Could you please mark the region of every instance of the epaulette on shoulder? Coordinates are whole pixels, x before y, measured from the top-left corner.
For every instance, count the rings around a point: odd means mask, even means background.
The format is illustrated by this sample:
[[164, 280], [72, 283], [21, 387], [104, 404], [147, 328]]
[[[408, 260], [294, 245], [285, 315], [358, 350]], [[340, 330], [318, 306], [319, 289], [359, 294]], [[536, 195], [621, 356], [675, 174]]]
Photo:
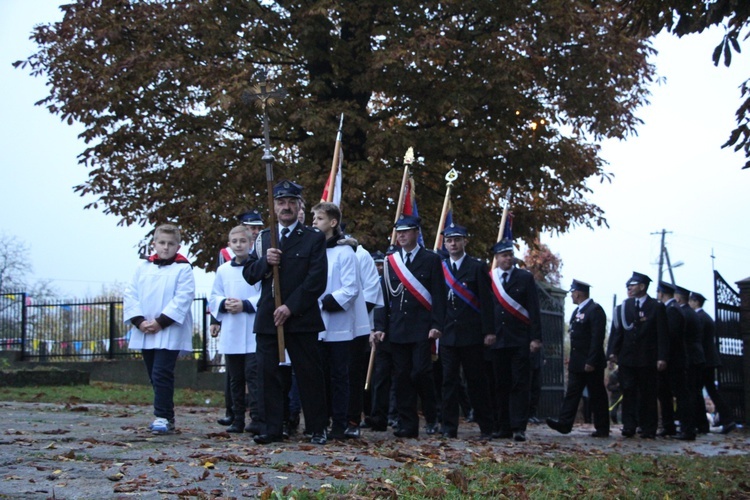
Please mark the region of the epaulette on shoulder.
[[486, 262], [481, 259], [473, 256], [468, 256], [470, 260], [471, 260], [475, 262], [482, 263]]
[[261, 230], [260, 233], [266, 233], [270, 231], [270, 228], [265, 228]]

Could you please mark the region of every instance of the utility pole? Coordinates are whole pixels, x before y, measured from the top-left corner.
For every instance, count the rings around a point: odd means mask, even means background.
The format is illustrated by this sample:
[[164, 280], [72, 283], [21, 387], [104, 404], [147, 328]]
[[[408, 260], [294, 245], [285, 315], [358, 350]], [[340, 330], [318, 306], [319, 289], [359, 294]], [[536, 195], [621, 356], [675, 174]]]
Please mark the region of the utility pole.
[[670, 234], [673, 232], [663, 229], [659, 232], [654, 232], [649, 234], [654, 235], [661, 235], [660, 253], [658, 267], [658, 281], [661, 282], [663, 275], [663, 269], [665, 261], [669, 272], [671, 282], [674, 286], [676, 284], [673, 271], [673, 268], [679, 267], [684, 264], [682, 261], [672, 264], [669, 255], [665, 242], [665, 234]]
[[[668, 232], [664, 229], [662, 229], [661, 232], [654, 232], [649, 234], [656, 235], [661, 234], [661, 238], [660, 253], [658, 267], [658, 280], [657, 284], [662, 281], [665, 250], [665, 236], [667, 233], [671, 233], [671, 231]], [[671, 266], [670, 268], [670, 274], [671, 272]], [[672, 283], [674, 280], [672, 277]]]

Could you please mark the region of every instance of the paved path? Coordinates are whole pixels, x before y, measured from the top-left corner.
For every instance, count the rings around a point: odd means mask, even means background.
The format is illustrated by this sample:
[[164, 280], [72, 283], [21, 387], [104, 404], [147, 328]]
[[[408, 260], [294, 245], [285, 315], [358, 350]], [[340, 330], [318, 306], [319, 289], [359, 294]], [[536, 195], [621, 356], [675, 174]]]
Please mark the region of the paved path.
[[64, 405], [0, 402], [0, 415], [3, 429], [0, 433], [0, 498], [54, 498], [59, 499], [127, 497], [162, 498], [180, 495], [208, 498], [254, 496], [270, 487], [281, 489], [288, 485], [318, 489], [325, 485], [368, 482], [377, 486], [381, 471], [402, 467], [407, 463], [447, 468], [469, 463], [479, 457], [543, 456], [564, 453], [586, 453], [697, 454], [706, 456], [750, 453], [750, 436], [747, 432], [702, 436], [693, 444], [661, 439], [653, 440], [623, 439], [616, 429], [611, 439], [597, 439], [589, 436], [593, 429], [589, 426], [578, 427], [566, 437], [539, 425], [529, 427], [527, 443], [507, 441], [471, 441], [479, 429], [471, 423], [463, 425], [457, 440], [446, 440], [430, 437], [406, 440], [394, 438], [390, 432], [364, 432], [365, 439], [314, 447], [300, 438], [268, 446], [255, 446], [249, 434], [229, 435], [215, 422], [217, 410], [204, 408], [178, 408], [177, 434], [153, 437], [146, 428], [152, 419], [150, 407], [115, 405]]

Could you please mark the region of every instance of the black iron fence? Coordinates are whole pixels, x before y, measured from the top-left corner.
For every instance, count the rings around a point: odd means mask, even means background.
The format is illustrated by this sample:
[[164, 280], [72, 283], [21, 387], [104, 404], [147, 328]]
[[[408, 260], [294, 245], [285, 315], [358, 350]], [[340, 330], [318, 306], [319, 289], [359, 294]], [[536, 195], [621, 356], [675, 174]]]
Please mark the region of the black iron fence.
[[[21, 352], [21, 360], [45, 362], [60, 361], [74, 361], [140, 358], [140, 352], [128, 350], [129, 328], [123, 321], [122, 300], [118, 298], [97, 300], [34, 302], [25, 292], [0, 294], [0, 350]], [[217, 353], [218, 341], [209, 335], [209, 318], [206, 298], [196, 298], [192, 305], [193, 326], [193, 351], [186, 354], [202, 361], [203, 369], [217, 369], [223, 366], [223, 358]]]
[[716, 330], [715, 335], [719, 350], [722, 365], [718, 370], [718, 375], [717, 379], [723, 396], [733, 412], [732, 418], [738, 422], [745, 422], [746, 410], [744, 403], [744, 368], [743, 363], [744, 347], [740, 329], [740, 295], [723, 278], [718, 271], [714, 271], [715, 319]]

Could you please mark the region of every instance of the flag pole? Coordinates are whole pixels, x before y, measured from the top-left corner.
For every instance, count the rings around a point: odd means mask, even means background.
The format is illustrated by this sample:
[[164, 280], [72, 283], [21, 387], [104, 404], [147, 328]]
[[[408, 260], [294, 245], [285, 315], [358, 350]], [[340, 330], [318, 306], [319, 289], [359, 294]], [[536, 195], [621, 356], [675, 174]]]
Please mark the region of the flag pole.
[[344, 114], [342, 111], [340, 118], [340, 122], [336, 138], [333, 159], [328, 182], [328, 190], [326, 194], [326, 199], [320, 201], [332, 202], [334, 197], [336, 178], [338, 173], [340, 154], [341, 150], [342, 132], [344, 118]]
[[396, 241], [396, 234], [395, 223], [397, 223], [403, 211], [404, 193], [407, 180], [408, 182], [409, 173], [409, 169], [414, 160], [413, 148], [409, 147], [404, 157], [404, 169], [397, 207], [396, 215], [394, 221], [394, 226], [391, 237], [391, 245], [395, 245]]
[[458, 178], [458, 172], [452, 167], [451, 170], [446, 174], [445, 179], [447, 181], [446, 192], [442, 209], [438, 226], [433, 250], [437, 252], [441, 245], [442, 245], [443, 237], [441, 233], [444, 227], [450, 202], [450, 195], [453, 182]]
[[[504, 234], [509, 211], [511, 190], [508, 187], [504, 198], [502, 198], [500, 202], [503, 207], [503, 210], [500, 223], [498, 232], [498, 236], [496, 242], [502, 241]], [[491, 270], [494, 270], [496, 266], [495, 261], [493, 256]]]

